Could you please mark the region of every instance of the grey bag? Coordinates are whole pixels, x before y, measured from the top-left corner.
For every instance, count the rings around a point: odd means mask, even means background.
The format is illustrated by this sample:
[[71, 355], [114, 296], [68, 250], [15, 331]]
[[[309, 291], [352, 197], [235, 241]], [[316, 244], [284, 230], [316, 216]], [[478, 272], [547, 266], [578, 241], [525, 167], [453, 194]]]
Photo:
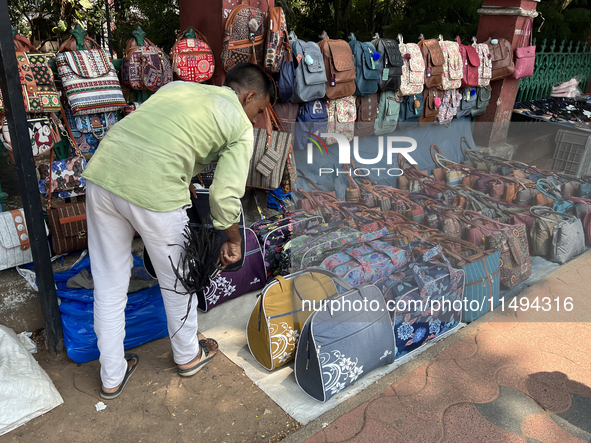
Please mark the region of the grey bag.
[[[530, 209], [530, 213], [539, 219], [553, 223], [556, 223], [552, 231], [552, 239], [548, 259], [553, 262], [561, 264], [565, 263], [574, 257], [585, 252], [585, 238], [583, 226], [581, 220], [574, 215], [561, 213], [552, 210], [544, 206], [534, 206]], [[546, 215], [560, 216], [563, 220], [557, 223]]]
[[[392, 363], [395, 356], [395, 340], [390, 316], [382, 293], [376, 286], [366, 285], [356, 288], [340, 283], [347, 291], [325, 304], [325, 309], [318, 310], [309, 316], [302, 329], [295, 357], [294, 371], [297, 383], [304, 392], [317, 401], [325, 402], [342, 390], [378, 367]], [[295, 287], [299, 286], [296, 279]]]
[[485, 87], [481, 87], [477, 88], [477, 94], [476, 103], [475, 107], [471, 109], [471, 116], [475, 117], [483, 114], [488, 106], [491, 96], [491, 89], [489, 85]]
[[297, 103], [307, 102], [325, 97], [326, 87], [326, 75], [323, 55], [318, 44], [297, 39], [297, 37], [292, 31], [290, 34], [290, 42], [293, 53], [293, 62], [296, 67], [293, 89], [292, 102]]
[[456, 115], [457, 118], [468, 116], [471, 116], [472, 110], [476, 105], [477, 98], [476, 89], [474, 88], [467, 88], [461, 91], [462, 96], [459, 108]]

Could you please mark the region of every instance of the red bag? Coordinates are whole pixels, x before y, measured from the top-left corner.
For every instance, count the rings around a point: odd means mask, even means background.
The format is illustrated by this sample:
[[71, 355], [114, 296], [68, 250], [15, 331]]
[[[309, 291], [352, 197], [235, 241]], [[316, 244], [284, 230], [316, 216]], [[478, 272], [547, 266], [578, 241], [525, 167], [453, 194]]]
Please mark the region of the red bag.
[[461, 81], [461, 88], [471, 87], [475, 87], [479, 86], [479, 74], [478, 74], [480, 63], [480, 59], [476, 48], [470, 45], [463, 45], [459, 36], [457, 36], [456, 40], [459, 46], [463, 67], [463, 77]]
[[536, 46], [532, 44], [532, 26], [533, 18], [528, 18], [523, 27], [519, 45], [515, 50], [515, 71], [510, 77], [516, 79], [525, 78], [533, 76], [535, 61], [535, 54]]
[[213, 53], [204, 35], [197, 31], [194, 31], [197, 38], [184, 38], [185, 34], [190, 28], [178, 34], [176, 42], [171, 51], [171, 55], [173, 67], [173, 72], [182, 80], [201, 83], [207, 81], [213, 76], [215, 65]]

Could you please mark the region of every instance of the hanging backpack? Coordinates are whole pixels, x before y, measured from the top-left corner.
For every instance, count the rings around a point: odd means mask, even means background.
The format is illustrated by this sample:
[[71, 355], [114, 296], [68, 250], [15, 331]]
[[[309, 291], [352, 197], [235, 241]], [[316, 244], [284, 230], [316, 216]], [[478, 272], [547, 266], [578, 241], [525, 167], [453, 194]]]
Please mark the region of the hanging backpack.
[[471, 111], [471, 116], [474, 117], [484, 114], [487, 108], [492, 94], [490, 86], [482, 87], [477, 88], [476, 101], [475, 105]]
[[356, 39], [355, 35], [352, 32], [349, 37], [350, 41], [349, 44], [353, 53], [356, 75], [355, 81], [356, 87], [355, 96], [366, 96], [377, 92], [381, 71], [381, 65], [378, 54], [375, 47], [372, 43], [365, 43]]
[[266, 70], [272, 73], [280, 72], [284, 58], [284, 52], [289, 49], [289, 42], [286, 21], [284, 11], [280, 6], [269, 7], [268, 18], [268, 29], [266, 45], [266, 54], [264, 66]]
[[136, 90], [144, 90], [155, 91], [166, 84], [170, 83], [173, 79], [171, 63], [167, 55], [159, 48], [148, 39], [144, 38], [143, 45], [137, 47], [135, 38], [130, 38], [127, 42], [121, 69], [121, 73], [122, 83], [129, 88]]
[[490, 53], [492, 57], [492, 72], [491, 81], [503, 79], [512, 75], [515, 70], [512, 47], [510, 42], [503, 38], [497, 39], [493, 39], [489, 38], [485, 43], [488, 47]]
[[351, 48], [344, 40], [336, 39], [329, 39], [327, 34], [323, 31], [323, 37], [319, 44], [324, 60], [324, 65], [326, 69], [326, 99], [337, 99], [352, 95], [355, 93], [356, 86], [355, 82], [356, 76], [355, 69], [355, 65]]
[[[353, 96], [349, 96], [338, 99], [327, 101], [327, 113], [328, 117], [327, 132], [340, 134], [346, 137], [348, 141], [353, 140], [354, 130], [354, 124], [357, 112], [356, 108], [355, 97]], [[329, 137], [325, 139], [326, 145], [337, 143], [336, 139]]]
[[375, 47], [377, 51], [381, 56], [381, 68], [378, 86], [380, 91], [384, 92], [387, 91], [399, 91], [402, 73], [403, 59], [399, 47], [399, 43], [393, 39], [380, 38], [377, 32], [372, 43]]
[[[202, 83], [210, 79], [213, 75], [215, 67], [215, 62], [213, 53], [204, 35], [194, 29], [190, 28], [178, 35], [175, 43], [171, 50], [172, 66], [173, 71], [180, 80]], [[196, 36], [193, 38], [189, 38], [185, 37], [186, 34]]]
[[309, 140], [310, 134], [314, 134], [318, 136], [322, 133], [327, 132], [328, 119], [327, 106], [326, 101], [322, 99], [318, 99], [313, 101], [301, 104], [299, 110], [296, 120], [295, 127], [295, 134], [294, 147], [300, 149], [306, 149]]
[[276, 77], [277, 78], [276, 82], [279, 100], [283, 102], [289, 102], [293, 94], [295, 72], [291, 48], [287, 48], [284, 52], [283, 61], [279, 72]]
[[293, 31], [289, 33], [291, 42], [293, 62], [295, 67], [295, 77], [293, 81], [293, 95], [291, 98], [291, 102], [301, 103], [323, 98], [326, 91], [326, 74], [324, 60], [321, 50], [318, 44], [297, 39], [297, 37]]
[[400, 107], [399, 119], [398, 120], [401, 125], [401, 130], [407, 127], [416, 126], [423, 112], [423, 106], [424, 100], [423, 93], [403, 97]]
[[424, 90], [424, 96], [423, 113], [419, 120], [419, 124], [423, 124], [435, 122], [439, 114], [439, 109], [442, 103], [444, 92], [435, 87], [427, 89]]
[[456, 40], [458, 44], [462, 62], [463, 72], [461, 83], [461, 88], [474, 87], [478, 86], [479, 80], [480, 59], [477, 50], [473, 46], [461, 44], [461, 40], [459, 36], [456, 36]]
[[472, 110], [475, 108], [477, 99], [477, 88], [471, 87], [462, 90], [461, 93], [462, 96], [458, 111], [457, 112], [456, 117], [459, 118], [472, 115]]
[[479, 59], [480, 63], [478, 69], [478, 86], [483, 87], [488, 86], [490, 82], [492, 74], [492, 56], [489, 51], [489, 47], [484, 43], [476, 43], [476, 38], [475, 38], [472, 46], [476, 49]]
[[257, 8], [250, 7], [247, 0], [242, 0], [242, 4], [234, 7], [230, 13], [226, 22], [221, 56], [222, 66], [227, 73], [230, 70], [239, 63], [248, 62], [262, 65], [264, 60], [265, 38], [265, 14]]
[[374, 134], [374, 126], [378, 111], [378, 94], [372, 94], [365, 97], [356, 97], [357, 118], [355, 124], [354, 136], [361, 138]]
[[444, 55], [438, 40], [436, 39], [431, 39], [425, 40], [421, 34], [421, 38], [418, 44], [422, 53], [425, 65], [425, 87], [427, 88], [438, 87], [442, 85], [445, 59]]
[[458, 42], [444, 41], [441, 35], [439, 44], [440, 44], [444, 58], [442, 83], [439, 88], [446, 91], [454, 89], [458, 89], [461, 87], [463, 75], [462, 62]]
[[414, 43], [403, 43], [403, 39], [401, 34], [398, 35], [399, 43], [399, 49], [403, 60], [402, 71], [400, 82], [399, 94], [403, 96], [422, 94], [425, 81], [425, 62], [420, 49], [418, 45]]
[[390, 91], [379, 93], [378, 114], [374, 125], [375, 135], [382, 135], [391, 133], [396, 129], [400, 110], [400, 104], [399, 99], [394, 92]]

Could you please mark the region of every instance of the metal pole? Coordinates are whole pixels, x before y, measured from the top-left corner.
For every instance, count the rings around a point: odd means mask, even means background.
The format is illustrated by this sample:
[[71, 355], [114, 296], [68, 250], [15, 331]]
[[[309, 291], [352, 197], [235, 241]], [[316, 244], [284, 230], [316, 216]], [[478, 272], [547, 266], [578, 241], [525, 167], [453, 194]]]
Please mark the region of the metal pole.
[[111, 28], [110, 13], [109, 0], [105, 0], [106, 8], [106, 16], [107, 32], [108, 48], [111, 55], [112, 56], [113, 56], [112, 45]]
[[59, 312], [48, 243], [47, 238], [34, 160], [31, 146], [22, 93], [10, 24], [7, 0], [0, 0], [0, 88], [3, 97], [17, 173], [19, 186], [29, 235], [31, 248], [45, 327], [45, 341], [48, 351], [55, 355], [63, 352], [64, 347], [61, 317]]

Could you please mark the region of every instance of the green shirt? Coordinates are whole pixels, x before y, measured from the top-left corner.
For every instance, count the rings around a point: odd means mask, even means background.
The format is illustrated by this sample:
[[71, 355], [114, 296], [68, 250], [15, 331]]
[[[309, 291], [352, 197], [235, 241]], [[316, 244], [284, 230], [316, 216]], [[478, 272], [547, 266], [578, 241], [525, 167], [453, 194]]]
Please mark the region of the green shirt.
[[240, 198], [244, 195], [250, 160], [253, 150], [253, 128], [233, 89], [187, 82], [176, 81], [163, 87], [136, 110], [112, 127], [102, 141], [83, 173], [83, 177], [138, 206], [157, 212], [171, 211], [190, 204], [190, 194], [189, 187], [191, 179], [211, 163], [218, 162], [213, 182], [210, 188], [210, 205], [214, 228], [226, 229], [240, 220]]

